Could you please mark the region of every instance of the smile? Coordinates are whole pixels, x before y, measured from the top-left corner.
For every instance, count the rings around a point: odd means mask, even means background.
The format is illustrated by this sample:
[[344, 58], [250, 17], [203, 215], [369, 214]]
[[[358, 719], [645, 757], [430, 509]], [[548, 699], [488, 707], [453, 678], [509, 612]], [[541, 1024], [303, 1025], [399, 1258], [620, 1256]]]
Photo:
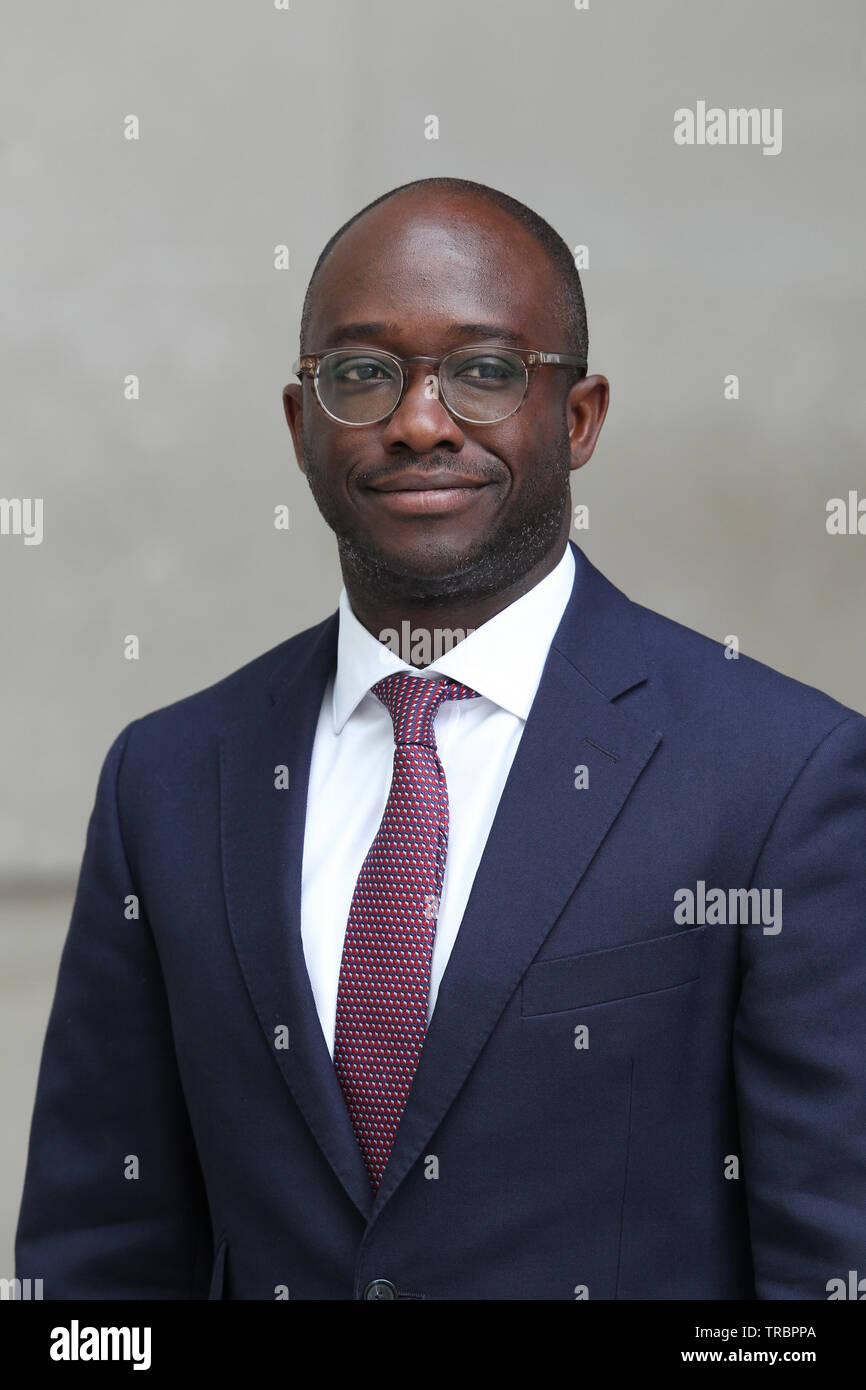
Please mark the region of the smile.
[[439, 472], [427, 474], [405, 473], [364, 490], [381, 506], [390, 511], [402, 514], [429, 515], [455, 512], [469, 506], [488, 485], [483, 480], [450, 473]]

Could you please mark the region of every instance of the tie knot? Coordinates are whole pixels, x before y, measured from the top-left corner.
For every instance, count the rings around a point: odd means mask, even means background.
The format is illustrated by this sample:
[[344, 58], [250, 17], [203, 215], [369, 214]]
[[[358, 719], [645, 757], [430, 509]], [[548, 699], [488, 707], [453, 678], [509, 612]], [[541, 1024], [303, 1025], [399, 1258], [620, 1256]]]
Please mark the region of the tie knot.
[[387, 708], [392, 718], [396, 745], [420, 744], [435, 748], [434, 723], [436, 713], [443, 700], [472, 698], [478, 696], [478, 692], [464, 685], [446, 678], [430, 679], [395, 672], [372, 686], [372, 691]]

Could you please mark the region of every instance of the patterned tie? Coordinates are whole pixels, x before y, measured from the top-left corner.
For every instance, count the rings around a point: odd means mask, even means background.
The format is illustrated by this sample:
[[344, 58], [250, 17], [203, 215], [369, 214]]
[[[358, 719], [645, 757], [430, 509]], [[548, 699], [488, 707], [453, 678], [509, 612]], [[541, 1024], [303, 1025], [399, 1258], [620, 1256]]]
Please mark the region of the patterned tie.
[[398, 672], [379, 681], [371, 689], [392, 714], [395, 742], [392, 781], [381, 824], [362, 866], [354, 892], [344, 942], [338, 990], [334, 1052], [334, 1064], [372, 1185], [378, 1189], [418, 1063], [426, 1029], [431, 958], [448, 842], [448, 801], [444, 770], [437, 754], [434, 718], [442, 700], [475, 698], [479, 692], [447, 679], [425, 679]]

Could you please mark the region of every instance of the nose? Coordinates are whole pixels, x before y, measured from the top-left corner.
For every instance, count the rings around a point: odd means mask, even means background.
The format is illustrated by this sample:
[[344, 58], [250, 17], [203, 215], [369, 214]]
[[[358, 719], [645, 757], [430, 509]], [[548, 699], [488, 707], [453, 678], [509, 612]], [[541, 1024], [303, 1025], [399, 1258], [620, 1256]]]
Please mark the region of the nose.
[[396, 409], [386, 422], [382, 440], [384, 447], [394, 450], [402, 446], [417, 454], [423, 454], [441, 446], [457, 451], [463, 446], [464, 436], [458, 422], [449, 413], [440, 399], [438, 377], [430, 364], [417, 363], [407, 367], [408, 379], [403, 397]]

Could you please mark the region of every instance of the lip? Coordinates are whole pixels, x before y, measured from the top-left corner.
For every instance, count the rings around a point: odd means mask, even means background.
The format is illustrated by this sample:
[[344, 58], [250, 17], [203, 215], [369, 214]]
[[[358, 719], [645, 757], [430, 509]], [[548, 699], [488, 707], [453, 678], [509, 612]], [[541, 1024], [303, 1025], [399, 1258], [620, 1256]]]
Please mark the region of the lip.
[[367, 489], [387, 510], [401, 514], [436, 515], [458, 511], [470, 506], [488, 484], [483, 480], [449, 472], [440, 471], [423, 474], [405, 472]]
[[485, 480], [440, 470], [435, 472], [421, 473], [406, 471], [380, 484], [371, 485], [370, 490], [380, 492], [453, 490], [485, 486]]

